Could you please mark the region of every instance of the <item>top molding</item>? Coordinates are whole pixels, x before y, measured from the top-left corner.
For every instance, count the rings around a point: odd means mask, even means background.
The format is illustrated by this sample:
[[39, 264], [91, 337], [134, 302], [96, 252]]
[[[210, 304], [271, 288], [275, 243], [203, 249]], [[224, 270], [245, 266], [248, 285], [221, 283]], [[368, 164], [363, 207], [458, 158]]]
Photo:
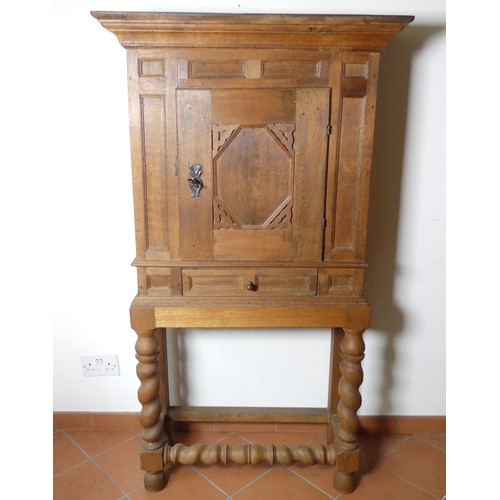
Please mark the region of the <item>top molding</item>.
[[92, 16], [99, 20], [104, 27], [116, 35], [123, 47], [130, 48], [199, 48], [203, 47], [230, 48], [300, 48], [367, 51], [382, 51], [392, 37], [413, 21], [414, 16], [340, 15], [306, 15], [258, 14], [210, 14], [188, 13], [146, 12], [118, 12], [92, 11]]

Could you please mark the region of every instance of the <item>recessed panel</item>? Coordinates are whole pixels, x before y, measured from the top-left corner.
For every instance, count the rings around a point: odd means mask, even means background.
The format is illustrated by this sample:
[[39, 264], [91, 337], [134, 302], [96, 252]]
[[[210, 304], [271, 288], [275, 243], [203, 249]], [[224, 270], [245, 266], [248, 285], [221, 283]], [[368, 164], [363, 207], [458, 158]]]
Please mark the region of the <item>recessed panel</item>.
[[143, 59], [139, 61], [139, 77], [165, 77], [165, 64], [164, 59], [153, 59], [149, 60], [147, 59]]
[[321, 61], [277, 61], [265, 61], [263, 64], [263, 76], [266, 78], [302, 77], [317, 78], [319, 77]]
[[216, 182], [216, 196], [242, 228], [263, 228], [288, 202], [292, 187], [293, 160], [287, 150], [267, 127], [242, 128], [220, 153], [214, 162]]

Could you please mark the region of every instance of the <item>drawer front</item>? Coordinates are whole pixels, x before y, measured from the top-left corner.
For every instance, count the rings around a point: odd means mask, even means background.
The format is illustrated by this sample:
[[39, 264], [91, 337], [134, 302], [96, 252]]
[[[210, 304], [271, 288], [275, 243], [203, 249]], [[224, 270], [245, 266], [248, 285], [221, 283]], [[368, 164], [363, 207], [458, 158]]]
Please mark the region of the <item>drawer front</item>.
[[258, 269], [182, 269], [183, 296], [250, 296], [254, 295], [289, 296], [313, 296], [317, 294], [317, 269]]
[[321, 269], [319, 275], [319, 287], [320, 295], [327, 296], [360, 296], [362, 291], [363, 275], [364, 271], [362, 269], [334, 268], [332, 269]]
[[139, 290], [141, 295], [158, 296], [170, 296], [178, 294], [178, 286], [175, 273], [171, 268], [165, 267], [149, 267], [145, 268], [139, 269]]

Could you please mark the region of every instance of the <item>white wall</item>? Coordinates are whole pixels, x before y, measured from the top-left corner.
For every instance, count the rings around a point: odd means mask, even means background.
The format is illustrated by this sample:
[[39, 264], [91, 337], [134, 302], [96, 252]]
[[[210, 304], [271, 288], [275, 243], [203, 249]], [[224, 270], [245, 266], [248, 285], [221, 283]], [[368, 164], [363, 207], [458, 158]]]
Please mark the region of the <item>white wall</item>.
[[[344, 2], [334, 1], [274, 1], [271, 11], [265, 1], [175, 1], [167, 2], [55, 0], [55, 29], [55, 136], [57, 140], [55, 246], [57, 264], [54, 270], [53, 405], [55, 411], [138, 411], [134, 350], [135, 336], [129, 325], [128, 307], [136, 291], [135, 270], [129, 265], [135, 254], [128, 128], [125, 52], [114, 36], [89, 15], [90, 10], [141, 10], [385, 14], [415, 14], [415, 23], [391, 42], [382, 59], [367, 258], [372, 267], [368, 272], [366, 293], [373, 308], [373, 327], [366, 332], [365, 378], [361, 414], [445, 415], [445, 342], [444, 71], [444, 1], [371, 1]], [[328, 330], [252, 330], [212, 331], [171, 332], [169, 340], [173, 378], [181, 379], [181, 391], [174, 391], [174, 400], [203, 405], [326, 406], [329, 338]], [[120, 362], [121, 377], [82, 377], [80, 355], [118, 354]]]

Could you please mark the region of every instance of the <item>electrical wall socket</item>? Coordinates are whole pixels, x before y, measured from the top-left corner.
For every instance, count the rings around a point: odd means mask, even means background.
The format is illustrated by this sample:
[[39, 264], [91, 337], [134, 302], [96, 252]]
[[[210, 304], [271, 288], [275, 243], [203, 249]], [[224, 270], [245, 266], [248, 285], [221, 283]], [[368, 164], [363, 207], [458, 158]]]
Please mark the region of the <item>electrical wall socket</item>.
[[118, 356], [114, 355], [96, 355], [94, 356], [81, 356], [81, 362], [84, 376], [119, 376]]

